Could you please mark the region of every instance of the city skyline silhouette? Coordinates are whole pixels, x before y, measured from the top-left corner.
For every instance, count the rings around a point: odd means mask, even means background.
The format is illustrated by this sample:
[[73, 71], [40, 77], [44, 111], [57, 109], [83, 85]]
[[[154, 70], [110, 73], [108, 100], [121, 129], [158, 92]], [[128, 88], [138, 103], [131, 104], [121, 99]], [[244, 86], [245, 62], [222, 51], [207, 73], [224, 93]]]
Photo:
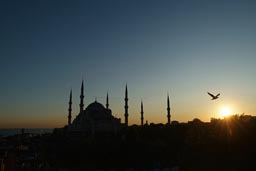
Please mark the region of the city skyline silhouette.
[[79, 171], [84, 170], [123, 171], [189, 171], [193, 170], [202, 171], [256, 170], [256, 133], [256, 78], [256, 47], [256, 1], [252, 0], [78, 0], [67, 0], [1, 0], [0, 5], [0, 79], [0, 171], [23, 171], [27, 170], [44, 171]]

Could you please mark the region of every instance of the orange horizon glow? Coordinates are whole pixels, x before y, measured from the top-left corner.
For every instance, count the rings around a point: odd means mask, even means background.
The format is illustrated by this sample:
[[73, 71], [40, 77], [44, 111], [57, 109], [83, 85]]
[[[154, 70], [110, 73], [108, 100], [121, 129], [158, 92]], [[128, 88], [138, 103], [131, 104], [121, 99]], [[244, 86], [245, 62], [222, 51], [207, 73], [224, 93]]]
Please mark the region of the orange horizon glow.
[[[217, 118], [222, 119], [230, 115], [236, 114], [240, 114], [244, 113], [253, 116], [254, 113], [253, 110], [249, 111], [244, 111], [240, 110], [242, 104], [236, 103], [229, 100], [224, 102], [223, 100], [221, 101], [204, 101], [203, 103], [196, 105], [191, 105], [191, 103], [187, 102], [174, 101], [171, 105], [171, 121], [177, 121], [181, 123], [185, 123], [194, 119], [197, 118], [204, 122], [210, 122], [211, 118]], [[40, 111], [40, 116], [38, 111], [34, 116], [26, 116], [22, 112], [23, 118], [18, 119], [18, 115], [15, 119], [9, 117], [3, 118], [0, 122], [0, 128], [59, 128], [64, 127], [67, 123], [67, 111], [62, 110], [64, 105], [60, 106], [56, 106], [57, 109], [53, 108], [48, 109], [53, 111], [49, 112]], [[156, 124], [160, 123], [165, 124], [167, 123], [167, 112], [164, 106], [165, 104], [161, 102], [157, 101], [156, 103], [149, 101], [148, 103], [144, 103], [144, 122], [148, 121], [148, 124], [152, 123]], [[129, 116], [129, 125], [140, 125], [140, 110], [139, 105], [137, 105], [136, 101], [132, 101], [130, 105]], [[125, 122], [124, 121], [123, 108], [119, 103], [115, 104], [113, 103], [111, 106], [113, 116], [121, 119], [121, 123]], [[74, 106], [74, 111], [72, 111], [72, 122], [78, 114], [77, 106]], [[11, 111], [6, 111], [6, 116], [11, 116]], [[185, 108], [182, 106], [188, 106]]]

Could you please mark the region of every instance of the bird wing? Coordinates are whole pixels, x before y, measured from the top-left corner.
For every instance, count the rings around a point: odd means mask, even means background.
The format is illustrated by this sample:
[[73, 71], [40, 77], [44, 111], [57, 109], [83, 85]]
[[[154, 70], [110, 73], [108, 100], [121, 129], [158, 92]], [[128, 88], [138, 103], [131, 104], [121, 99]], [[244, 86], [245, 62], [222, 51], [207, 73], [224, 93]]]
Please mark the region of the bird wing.
[[214, 95], [208, 92], [207, 91], [208, 95], [210, 95], [212, 98], [216, 97]]
[[217, 97], [221, 94], [219, 93], [215, 96]]

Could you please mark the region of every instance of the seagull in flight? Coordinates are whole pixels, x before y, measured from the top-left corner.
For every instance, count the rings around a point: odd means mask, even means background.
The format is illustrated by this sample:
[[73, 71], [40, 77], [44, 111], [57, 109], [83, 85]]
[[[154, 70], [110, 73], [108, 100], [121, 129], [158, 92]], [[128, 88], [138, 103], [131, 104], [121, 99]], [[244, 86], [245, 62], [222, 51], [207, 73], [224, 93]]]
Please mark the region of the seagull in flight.
[[210, 100], [214, 100], [219, 98], [220, 93], [219, 93], [216, 95], [210, 94], [212, 93], [207, 92], [208, 94], [209, 95], [213, 98]]

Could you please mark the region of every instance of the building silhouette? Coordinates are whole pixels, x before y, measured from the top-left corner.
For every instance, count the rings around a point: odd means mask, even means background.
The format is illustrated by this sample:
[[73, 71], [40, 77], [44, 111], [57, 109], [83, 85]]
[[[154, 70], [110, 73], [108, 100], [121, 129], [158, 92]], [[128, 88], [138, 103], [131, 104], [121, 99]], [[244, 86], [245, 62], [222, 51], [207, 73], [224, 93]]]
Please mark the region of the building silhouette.
[[[124, 110], [124, 123], [121, 123], [121, 119], [113, 116], [110, 108], [109, 107], [109, 96], [108, 91], [106, 97], [106, 103], [105, 107], [95, 99], [95, 101], [90, 104], [84, 109], [84, 82], [82, 79], [80, 98], [80, 105], [79, 103], [80, 110], [77, 116], [76, 116], [72, 122], [72, 90], [70, 90], [69, 100], [68, 117], [68, 132], [71, 134], [75, 134], [87, 136], [108, 135], [114, 135], [118, 134], [122, 127], [128, 127], [128, 89], [126, 83], [125, 90], [125, 94], [124, 103], [125, 101]], [[170, 105], [169, 94], [167, 94], [167, 125], [171, 125]], [[140, 116], [141, 122], [141, 126], [145, 125], [144, 124], [144, 113], [143, 102], [141, 99], [141, 112], [140, 110], [141, 118]]]
[[121, 128], [121, 119], [113, 117], [111, 109], [110, 110], [109, 107], [108, 93], [107, 92], [106, 104], [106, 108], [95, 99], [95, 101], [87, 106], [86, 109], [82, 109], [84, 108], [84, 85], [82, 80], [80, 99], [80, 111], [79, 113], [75, 118], [71, 124], [71, 118], [72, 118], [71, 114], [72, 108], [71, 109], [72, 99], [72, 90], [70, 93], [69, 107], [68, 112], [69, 110], [68, 119], [68, 133], [73, 135], [86, 136], [94, 137], [99, 135], [108, 136], [113, 135], [117, 135]]

